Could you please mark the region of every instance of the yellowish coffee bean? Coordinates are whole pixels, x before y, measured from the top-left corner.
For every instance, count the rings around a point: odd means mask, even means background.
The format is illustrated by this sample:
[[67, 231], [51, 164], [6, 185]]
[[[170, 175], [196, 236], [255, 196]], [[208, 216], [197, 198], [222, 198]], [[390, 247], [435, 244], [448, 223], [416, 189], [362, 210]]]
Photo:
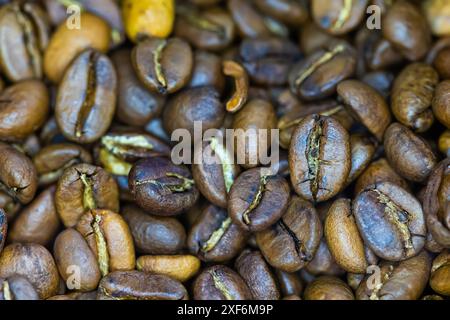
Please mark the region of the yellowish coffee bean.
[[200, 261], [197, 257], [190, 255], [162, 255], [152, 256], [148, 255], [139, 257], [136, 262], [137, 268], [138, 270], [151, 273], [166, 275], [182, 282], [186, 281], [193, 277], [200, 269]]

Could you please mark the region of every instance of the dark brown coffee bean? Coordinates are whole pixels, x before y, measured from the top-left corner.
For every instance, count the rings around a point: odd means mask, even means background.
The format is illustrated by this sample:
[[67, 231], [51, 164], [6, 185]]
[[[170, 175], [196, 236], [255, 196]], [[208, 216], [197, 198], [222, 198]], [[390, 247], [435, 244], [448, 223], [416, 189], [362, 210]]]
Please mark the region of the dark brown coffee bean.
[[138, 271], [116, 271], [103, 278], [99, 285], [97, 299], [102, 300], [185, 300], [188, 298], [188, 294], [184, 286], [178, 281], [163, 275], [150, 274]]
[[332, 34], [340, 35], [347, 33], [359, 25], [363, 18], [366, 12], [366, 8], [368, 4], [369, 0], [345, 1], [337, 1], [315, 0], [310, 4], [312, 5], [311, 9], [313, 18], [317, 25]]
[[233, 153], [232, 155], [224, 144], [220, 142], [218, 138], [213, 137], [208, 141], [203, 142], [202, 148], [198, 148], [194, 155], [194, 163], [192, 166], [192, 173], [197, 186], [202, 195], [212, 203], [223, 208], [227, 208], [228, 199], [228, 195], [233, 184], [240, 172], [240, 167], [234, 163]]
[[197, 200], [199, 194], [189, 171], [185, 166], [179, 165], [174, 165], [169, 159], [160, 157], [155, 157], [138, 161], [131, 170], [129, 176], [129, 186], [137, 204], [142, 208], [153, 214], [165, 216], [172, 215], [176, 215], [190, 208]]
[[9, 239], [11, 242], [28, 243], [33, 243], [40, 244], [44, 246], [48, 245], [54, 238], [61, 224], [59, 217], [56, 211], [54, 195], [55, 193], [55, 187], [53, 186], [45, 190], [38, 196], [26, 207], [22, 210], [11, 226], [9, 233]]
[[294, 273], [288, 273], [278, 269], [277, 268], [276, 273], [281, 294], [285, 297], [292, 296], [299, 296], [302, 294], [303, 290], [303, 284], [298, 274]]
[[349, 174], [347, 178], [347, 184], [349, 184], [357, 178], [370, 164], [375, 154], [377, 145], [376, 140], [372, 138], [362, 135], [358, 134], [354, 134], [350, 136], [351, 154], [351, 168]]
[[194, 126], [195, 122], [201, 122], [202, 126], [202, 132], [212, 128], [220, 128], [224, 120], [225, 113], [225, 109], [221, 102], [219, 93], [213, 87], [198, 87], [184, 90], [170, 99], [165, 107], [163, 115], [164, 128], [166, 129], [167, 133], [171, 134], [177, 129], [185, 129], [189, 131], [193, 137], [194, 134]]
[[29, 158], [11, 146], [0, 142], [0, 191], [5, 193], [15, 201], [25, 204], [29, 203], [33, 199], [37, 189], [37, 175], [35, 167]]
[[328, 43], [325, 49], [321, 48], [309, 55], [306, 59], [302, 60], [293, 67], [289, 77], [289, 82], [291, 91], [304, 100], [317, 100], [331, 96], [335, 91], [338, 83], [350, 77], [354, 74], [356, 67], [356, 55], [355, 50], [346, 43], [342, 41], [334, 41]]
[[388, 106], [382, 96], [374, 89], [362, 82], [355, 80], [348, 80], [340, 82], [337, 88], [338, 96], [343, 100], [345, 106], [349, 109], [351, 114], [361, 123], [380, 141], [382, 140], [385, 131], [391, 121], [391, 117]]
[[175, 35], [185, 39], [195, 47], [204, 50], [218, 51], [227, 48], [232, 42], [235, 35], [235, 25], [229, 13], [225, 10], [219, 7], [208, 8], [203, 10], [190, 6], [181, 4], [176, 6], [177, 16], [174, 28]]
[[381, 271], [375, 275], [368, 275], [361, 283], [356, 292], [356, 296], [358, 300], [415, 300], [419, 298], [426, 287], [429, 277], [431, 266], [431, 259], [427, 251], [423, 251], [416, 256], [398, 263], [386, 262], [382, 262], [378, 267]]
[[280, 176], [272, 174], [269, 169], [259, 168], [255, 168], [244, 172], [239, 176], [231, 188], [229, 198], [228, 211], [232, 220], [241, 228], [248, 231], [253, 232], [261, 231], [276, 223], [286, 210], [290, 195], [289, 185], [285, 179]]
[[182, 224], [174, 218], [168, 217], [160, 217], [147, 214], [136, 206], [126, 206], [122, 211], [122, 215], [128, 224], [133, 237], [135, 246], [137, 251], [143, 254], [166, 255], [179, 253], [185, 245], [186, 237], [186, 232]]
[[170, 94], [179, 90], [189, 82], [193, 67], [193, 54], [189, 44], [182, 40], [177, 38], [165, 39], [155, 39], [146, 40], [139, 43], [132, 52], [132, 62], [135, 70], [138, 77], [147, 88], [155, 93], [166, 94]]
[[204, 269], [203, 271], [197, 278], [194, 283], [194, 300], [251, 300], [253, 297], [245, 281], [233, 270], [223, 265], [217, 265]]
[[276, 224], [261, 232], [257, 233], [256, 237], [258, 245], [267, 262], [274, 267], [287, 272], [295, 272], [307, 265], [312, 259], [319, 245], [322, 234], [322, 225], [315, 209], [309, 202], [297, 197], [292, 197], [286, 212]]
[[13, 275], [7, 278], [0, 279], [0, 300], [39, 300], [39, 296], [32, 284], [24, 277], [19, 275]]
[[404, 126], [398, 123], [394, 123], [386, 130], [384, 142], [384, 145], [386, 156], [390, 164], [395, 170], [398, 173], [406, 179], [417, 182], [423, 182], [429, 175], [437, 163], [437, 159], [428, 143], [423, 139]]
[[275, 277], [270, 268], [259, 251], [244, 250], [234, 263], [237, 271], [247, 284], [254, 299], [259, 300], [280, 300], [280, 294]]
[[115, 69], [112, 63], [108, 57], [94, 50], [87, 50], [78, 56], [71, 64], [66, 71], [59, 87], [57, 96], [55, 114], [58, 125], [65, 137], [72, 141], [84, 144], [94, 142], [107, 132], [115, 112], [116, 104], [117, 77]]
[[307, 272], [312, 276], [318, 276], [322, 275], [333, 276], [342, 276], [345, 272], [336, 262], [331, 254], [327, 243], [324, 237], [320, 241], [320, 243], [316, 251], [312, 260], [307, 264], [303, 270]]
[[305, 1], [278, 0], [261, 0], [257, 1], [254, 1], [255, 6], [262, 12], [278, 20], [290, 25], [295, 26], [303, 25], [306, 21], [308, 17], [308, 11], [307, 6]]
[[353, 213], [360, 233], [365, 243], [377, 256], [390, 261], [400, 261], [416, 255], [423, 247], [425, 243], [426, 231], [424, 216], [420, 202], [405, 190], [400, 187], [389, 182], [382, 182], [375, 185], [369, 186], [357, 196], [353, 203]]
[[101, 278], [101, 275], [97, 259], [84, 237], [77, 231], [75, 229], [69, 228], [59, 234], [55, 241], [53, 251], [56, 263], [63, 280], [70, 285], [75, 285], [69, 282], [74, 271], [73, 268], [75, 267], [79, 268], [79, 274], [80, 276], [77, 290], [84, 291], [91, 291], [96, 289]]
[[40, 128], [44, 123], [47, 117], [49, 110], [49, 97], [47, 89], [42, 82], [35, 80], [26, 80], [15, 84], [2, 91], [0, 95], [0, 140], [16, 142], [22, 140]]
[[194, 68], [192, 72], [192, 76], [188, 85], [191, 88], [207, 86], [214, 87], [219, 93], [223, 92], [225, 85], [225, 77], [222, 71], [222, 63], [221, 59], [218, 55], [205, 51], [199, 51], [201, 50], [195, 52], [194, 61]]
[[447, 80], [440, 83], [437, 87], [435, 93], [434, 99], [432, 105], [432, 107], [434, 114], [439, 121], [448, 128], [450, 129], [450, 93], [449, 95], [450, 89], [450, 80]]
[[112, 176], [100, 167], [87, 164], [78, 164], [65, 170], [58, 182], [55, 195], [55, 204], [59, 215], [63, 223], [67, 227], [74, 227], [77, 223], [82, 215], [88, 210], [97, 208], [102, 209], [108, 209], [118, 213], [119, 207], [119, 193], [117, 185]]
[[41, 149], [33, 158], [33, 162], [36, 168], [39, 178], [39, 185], [48, 185], [57, 181], [66, 169], [76, 164], [83, 163], [92, 163], [92, 158], [89, 152], [81, 146], [75, 144], [66, 143], [52, 144]]
[[7, 232], [8, 227], [6, 214], [4, 210], [2, 209], [0, 209], [0, 253], [2, 251], [6, 240]]
[[450, 254], [449, 250], [445, 250], [437, 257], [433, 261], [431, 271], [430, 285], [433, 290], [438, 293], [446, 296], [450, 296]]
[[232, 221], [225, 210], [215, 206], [209, 205], [204, 209], [196, 220], [188, 234], [187, 245], [191, 253], [196, 255], [204, 261], [211, 262], [225, 262], [230, 260], [236, 256], [245, 246], [248, 236], [247, 232], [238, 227], [238, 225]]
[[166, 99], [162, 96], [148, 91], [138, 79], [133, 68], [131, 61], [131, 51], [124, 49], [115, 52], [111, 57], [117, 72], [118, 83], [117, 88], [117, 116], [118, 120], [128, 125], [137, 126], [144, 126], [152, 119], [159, 116]]
[[305, 290], [304, 296], [305, 300], [355, 300], [353, 293], [351, 289], [345, 282], [340, 279], [336, 277], [326, 276], [321, 276], [308, 285]]
[[41, 299], [45, 299], [54, 295], [57, 293], [59, 282], [59, 276], [58, 271], [52, 256], [43, 246], [35, 244], [12, 244], [6, 247], [5, 247], [0, 256], [0, 278], [8, 278], [13, 275], [18, 275], [26, 277], [29, 282], [34, 286]]
[[386, 99], [390, 96], [391, 87], [394, 79], [394, 74], [390, 72], [384, 71], [375, 71], [366, 74], [361, 78], [361, 82], [362, 81], [370, 86], [376, 90]]
[[19, 3], [15, 2], [4, 6], [0, 11], [0, 37], [1, 41], [0, 46], [0, 64], [4, 75], [10, 80], [14, 82], [27, 79], [36, 78], [42, 78], [43, 74], [43, 53], [49, 41], [49, 31], [50, 27], [45, 12], [37, 4], [30, 2]]
[[327, 116], [311, 115], [302, 120], [293, 134], [289, 151], [289, 164], [291, 172], [291, 181], [296, 192], [306, 199], [316, 202], [325, 201], [336, 195], [343, 187], [347, 179], [351, 166], [351, 160], [350, 141], [348, 133], [337, 121]]
[[436, 71], [431, 66], [421, 63], [415, 63], [407, 66], [398, 76], [394, 82], [392, 90], [392, 111], [397, 120], [417, 132], [422, 132], [426, 131], [430, 128], [434, 121], [433, 113], [430, 107], [433, 99], [435, 88], [439, 81], [439, 77]]
[[309, 55], [320, 49], [326, 47], [330, 42], [334, 41], [339, 38], [332, 35], [321, 28], [315, 23], [309, 19], [302, 27], [299, 32], [300, 40], [300, 46], [301, 50], [305, 55]]
[[431, 35], [429, 27], [425, 18], [417, 7], [413, 3], [403, 0], [395, 2], [388, 10], [382, 21], [383, 29], [382, 27], [383, 36], [394, 45], [405, 58], [412, 61], [420, 60], [427, 52], [431, 44]]

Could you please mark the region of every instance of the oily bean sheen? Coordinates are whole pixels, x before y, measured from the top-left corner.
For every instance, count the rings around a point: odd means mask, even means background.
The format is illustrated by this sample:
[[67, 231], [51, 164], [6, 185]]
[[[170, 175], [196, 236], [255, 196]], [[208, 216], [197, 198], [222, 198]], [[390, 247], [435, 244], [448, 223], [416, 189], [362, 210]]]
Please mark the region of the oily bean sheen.
[[324, 224], [324, 234], [330, 251], [335, 260], [342, 268], [348, 272], [359, 273], [365, 273], [368, 265], [365, 257], [364, 244], [359, 232], [354, 218], [351, 211], [351, 201], [348, 199], [339, 199], [334, 202], [329, 211]]
[[187, 246], [190, 252], [196, 255], [202, 260], [208, 262], [225, 262], [230, 260], [238, 254], [245, 246], [248, 236], [247, 232], [240, 228], [228, 215], [226, 210], [212, 205], [209, 205], [202, 211], [191, 228], [188, 235], [187, 242]]
[[305, 2], [300, 1], [280, 0], [276, 1], [270, 0], [261, 0], [259, 1], [255, 1], [255, 6], [262, 12], [276, 19], [284, 22], [287, 24], [295, 26], [301, 25], [307, 21], [308, 15], [308, 11]]
[[278, 300], [280, 297], [280, 293], [278, 289], [275, 275], [271, 271], [269, 266], [259, 251], [251, 251], [247, 249], [243, 251], [236, 261], [236, 269], [247, 284], [251, 292], [254, 299], [259, 300]]
[[276, 273], [279, 287], [281, 293], [283, 297], [295, 295], [296, 296], [300, 296], [303, 290], [303, 284], [298, 274], [296, 273], [289, 273], [276, 269]]
[[438, 84], [439, 78], [438, 74], [433, 67], [423, 63], [414, 63], [407, 66], [399, 75], [394, 82], [392, 90], [392, 110], [394, 115], [398, 121], [417, 132], [423, 132], [428, 130], [434, 122], [434, 117], [431, 109], [431, 105], [436, 85]]
[[312, 115], [303, 119], [299, 124], [292, 137], [289, 152], [289, 165], [291, 172], [291, 181], [295, 191], [304, 198], [315, 202], [319, 202], [327, 200], [334, 196], [341, 190], [345, 183], [351, 168], [351, 157], [349, 137], [348, 132], [334, 119], [326, 116]]
[[17, 275], [13, 275], [6, 278], [0, 278], [0, 301], [3, 300], [39, 300], [39, 296], [32, 284], [28, 281], [25, 277]]
[[249, 300], [253, 299], [251, 292], [244, 280], [234, 271], [228, 267], [221, 265], [217, 265], [204, 269], [203, 271], [196, 279], [194, 283], [194, 300]]
[[37, 175], [35, 167], [29, 158], [10, 145], [0, 142], [0, 192], [4, 193], [20, 203], [25, 204], [31, 202], [35, 195], [37, 188]]
[[345, 282], [340, 279], [336, 277], [326, 276], [321, 277], [317, 278], [306, 287], [304, 295], [305, 300], [355, 300], [354, 295], [351, 289]]
[[108, 209], [117, 212], [119, 208], [118, 186], [113, 177], [102, 168], [87, 164], [79, 164], [66, 169], [58, 182], [55, 195], [55, 204], [59, 215], [63, 223], [67, 227], [74, 227], [80, 218], [86, 210], [95, 209]]
[[382, 262], [379, 266], [381, 272], [380, 277], [381, 282], [377, 285], [369, 285], [369, 282], [374, 280], [369, 279], [370, 275], [363, 280], [356, 291], [356, 296], [358, 300], [415, 300], [419, 298], [426, 287], [429, 277], [431, 266], [431, 256], [425, 251], [423, 251], [416, 256], [400, 262], [401, 263]]
[[65, 137], [72, 141], [84, 144], [94, 142], [107, 132], [115, 112], [116, 101], [117, 79], [116, 72], [112, 63], [108, 57], [94, 50], [87, 50], [80, 54], [71, 64], [66, 71], [59, 87], [57, 96], [55, 113], [58, 126]]
[[388, 182], [383, 182], [369, 186], [357, 196], [353, 203], [353, 213], [360, 233], [366, 245], [370, 247], [377, 256], [390, 261], [400, 261], [416, 255], [423, 247], [425, 243], [426, 231], [424, 216], [420, 202], [402, 188]]
[[232, 220], [242, 229], [253, 232], [261, 231], [276, 223], [283, 214], [287, 207], [290, 195], [289, 186], [286, 180], [280, 176], [271, 174], [270, 172], [265, 172], [265, 168], [255, 168], [244, 172], [239, 176], [231, 188], [229, 198], [228, 211]]
[[434, 114], [439, 121], [449, 129], [450, 129], [450, 79], [442, 82], [437, 86], [432, 106]]
[[437, 161], [434, 153], [428, 143], [423, 139], [404, 126], [398, 123], [394, 123], [386, 130], [384, 144], [386, 156], [390, 164], [395, 170], [398, 173], [406, 179], [417, 182], [422, 182], [428, 177], [435, 166]]
[[286, 211], [280, 220], [269, 228], [256, 234], [257, 244], [268, 263], [275, 268], [288, 272], [295, 272], [307, 265], [312, 260], [319, 245], [322, 234], [322, 225], [315, 209], [309, 202], [298, 197], [292, 197]]
[[151, 91], [162, 94], [170, 94], [179, 90], [189, 82], [193, 68], [193, 53], [188, 43], [178, 38], [171, 38], [169, 39], [150, 39], [140, 42], [135, 48], [132, 53], [132, 62], [137, 75], [141, 82]]
[[191, 174], [187, 167], [173, 164], [169, 159], [161, 157], [155, 157], [138, 161], [131, 170], [129, 176], [129, 182], [130, 190], [133, 195], [136, 202], [141, 208], [152, 214], [164, 216], [169, 216], [176, 215], [189, 208], [198, 200], [199, 193], [192, 179]]
[[123, 208], [122, 214], [129, 227], [133, 237], [136, 250], [144, 254], [165, 255], [179, 253], [185, 244], [186, 238], [186, 232], [182, 224], [177, 220], [175, 218], [154, 216], [146, 213], [138, 207], [129, 205]]
[[54, 295], [57, 293], [59, 282], [59, 274], [54, 259], [48, 250], [42, 246], [37, 244], [20, 244], [16, 243], [5, 247], [0, 256], [0, 278], [5, 278], [15, 275], [25, 276], [29, 282], [34, 286], [41, 299], [45, 299]]
[[0, 140], [15, 142], [22, 140], [40, 128], [44, 123], [47, 117], [49, 110], [49, 94], [43, 82], [36, 80], [25, 80], [8, 87], [4, 90], [0, 92]]
[[178, 281], [163, 275], [150, 274], [138, 271], [117, 271], [110, 274], [102, 279], [99, 285], [97, 299], [100, 300], [185, 300], [188, 298], [188, 294], [184, 286]]
[[360, 81], [354, 80], [347, 80], [341, 82], [337, 87], [337, 91], [340, 97], [343, 101], [346, 107], [350, 109], [352, 114], [380, 141], [383, 139], [383, 135], [391, 120], [389, 109], [383, 97], [374, 89]]

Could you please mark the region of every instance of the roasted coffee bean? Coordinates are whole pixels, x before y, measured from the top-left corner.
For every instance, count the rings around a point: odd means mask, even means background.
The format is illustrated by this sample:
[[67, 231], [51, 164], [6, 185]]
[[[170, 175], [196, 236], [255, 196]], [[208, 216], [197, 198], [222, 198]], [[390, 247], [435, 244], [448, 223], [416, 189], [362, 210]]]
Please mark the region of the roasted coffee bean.
[[55, 83], [59, 83], [63, 76], [66, 69], [75, 57], [85, 50], [89, 48], [102, 52], [106, 52], [109, 49], [111, 29], [103, 19], [89, 13], [85, 12], [80, 15], [79, 22], [82, 28], [73, 28], [71, 23], [62, 22], [52, 36], [45, 52], [44, 59], [44, 72], [48, 79]]
[[49, 97], [47, 89], [42, 81], [34, 80], [25, 80], [8, 87], [0, 93], [0, 140], [15, 142], [22, 140], [40, 128], [44, 123], [47, 117], [49, 110]]
[[160, 217], [147, 214], [140, 209], [134, 206], [127, 206], [122, 210], [122, 214], [128, 225], [133, 236], [135, 247], [137, 251], [144, 254], [161, 255], [166, 255], [179, 253], [185, 244], [186, 238], [186, 233], [183, 225], [174, 218], [168, 217]]
[[200, 259], [190, 255], [160, 255], [158, 256], [142, 256], [137, 259], [136, 264], [137, 269], [148, 273], [166, 275], [181, 282], [185, 282], [194, 276], [200, 270]]
[[356, 54], [354, 49], [348, 43], [341, 41], [333, 41], [327, 44], [326, 48], [320, 48], [309, 55], [294, 66], [289, 76], [289, 84], [292, 92], [304, 100], [316, 100], [328, 97], [335, 93], [336, 87], [340, 82], [350, 77], [354, 74], [356, 67]]
[[379, 277], [381, 282], [373, 286], [373, 279], [369, 279], [370, 275], [363, 280], [356, 292], [356, 296], [358, 300], [415, 300], [419, 298], [426, 287], [429, 277], [431, 266], [431, 259], [427, 251], [423, 251], [416, 256], [403, 261], [399, 263], [383, 262], [378, 266], [381, 270]]
[[95, 254], [89, 246], [87, 240], [79, 232], [72, 228], [68, 228], [59, 234], [55, 241], [53, 251], [56, 263], [63, 280], [67, 283], [69, 283], [74, 271], [72, 266], [78, 266], [80, 277], [78, 290], [85, 292], [91, 291], [96, 289], [100, 280], [102, 275], [99, 267], [99, 263]]
[[322, 48], [326, 47], [330, 42], [334, 41], [339, 38], [332, 35], [321, 28], [315, 23], [310, 20], [304, 24], [299, 32], [300, 42], [300, 46], [301, 50], [305, 55], [309, 55]]
[[365, 256], [363, 240], [360, 235], [354, 218], [351, 211], [351, 203], [349, 199], [338, 199], [333, 204], [329, 210], [324, 226], [324, 234], [330, 251], [335, 260], [342, 268], [348, 272], [359, 273], [365, 273], [368, 266]]
[[2, 251], [6, 240], [7, 232], [8, 227], [6, 214], [3, 209], [0, 209], [0, 253]]
[[177, 17], [174, 30], [176, 36], [186, 39], [190, 43], [198, 49], [216, 51], [225, 49], [231, 44], [235, 36], [235, 26], [233, 20], [227, 11], [218, 7], [207, 8], [203, 10], [198, 10], [198, 8], [192, 6], [180, 4], [176, 7]]
[[49, 251], [42, 246], [37, 244], [17, 244], [19, 243], [6, 246], [0, 256], [0, 278], [8, 278], [14, 275], [24, 276], [33, 285], [42, 300], [54, 295], [57, 293], [59, 282], [59, 274], [53, 258]]
[[366, 274], [359, 274], [351, 273], [347, 273], [347, 284], [351, 287], [353, 291], [356, 291], [359, 286], [364, 279], [365, 275]]
[[364, 75], [361, 80], [376, 90], [382, 95], [385, 99], [389, 97], [391, 88], [394, 78], [394, 74], [390, 72], [382, 71], [374, 71]]
[[233, 270], [223, 265], [217, 265], [204, 269], [203, 271], [196, 279], [194, 283], [194, 287], [193, 291], [195, 300], [250, 300], [253, 298], [249, 288], [243, 279]]
[[357, 196], [353, 203], [353, 213], [361, 236], [364, 240], [365, 244], [378, 256], [389, 261], [400, 261], [416, 255], [423, 247], [425, 243], [426, 233], [425, 219], [420, 202], [405, 190], [402, 188], [389, 182], [381, 182], [368, 187]]
[[[369, 36], [363, 44], [363, 51], [364, 57], [363, 57], [368, 68], [372, 70], [380, 70], [387, 69], [390, 67], [396, 66], [404, 60], [402, 55], [394, 47], [392, 43], [382, 37], [381, 32], [376, 32], [366, 31], [369, 32]], [[365, 31], [367, 30], [363, 29]]]
[[263, 37], [273, 35], [287, 37], [289, 32], [286, 26], [279, 21], [263, 14], [257, 10], [253, 0], [249, 1], [230, 0], [226, 3], [238, 30], [241, 36], [250, 38]]
[[450, 130], [450, 93], [449, 95], [450, 89], [450, 80], [447, 80], [440, 83], [437, 87], [435, 93], [434, 99], [432, 103], [432, 107], [435, 117], [444, 125]]
[[247, 284], [254, 299], [259, 300], [279, 300], [280, 296], [275, 276], [259, 251], [252, 251], [247, 249], [242, 252], [240, 256], [236, 260], [235, 265], [237, 271]]
[[263, 255], [270, 265], [286, 272], [295, 272], [307, 265], [312, 259], [319, 245], [322, 234], [322, 225], [315, 209], [309, 202], [295, 196], [291, 198], [288, 208], [280, 220], [274, 225], [256, 235], [257, 243]]
[[341, 35], [349, 32], [360, 24], [365, 14], [369, 0], [346, 1], [344, 0], [336, 1], [314, 0], [311, 4], [312, 16], [317, 25], [332, 34]]
[[135, 254], [132, 235], [128, 226], [122, 216], [109, 210], [103, 210], [95, 209], [89, 211], [81, 217], [76, 226], [76, 230], [85, 238], [89, 246], [94, 253], [98, 262], [98, 266], [102, 276], [106, 276], [109, 272], [134, 270], [135, 264]]
[[125, 29], [129, 38], [135, 42], [145, 37], [167, 38], [172, 31], [175, 18], [175, 0], [169, 0], [156, 1], [152, 0], [126, 0], [122, 2], [122, 12]]
[[24, 277], [19, 275], [13, 275], [7, 278], [0, 278], [0, 300], [39, 300], [39, 296], [32, 284]]
[[57, 124], [66, 138], [72, 141], [84, 144], [94, 142], [107, 132], [113, 118], [115, 112], [117, 84], [117, 76], [113, 65], [108, 57], [96, 51], [88, 50], [82, 53], [73, 61], [65, 72], [58, 90], [55, 113]]
[[58, 181], [58, 180], [66, 169], [76, 164], [85, 163], [92, 164], [92, 158], [89, 152], [81, 146], [69, 143], [63, 143], [59, 144], [52, 144], [42, 148], [33, 158], [33, 162], [36, 168], [39, 178], [39, 185], [49, 185]]
[[372, 162], [356, 181], [354, 193], [357, 194], [364, 190], [367, 186], [377, 184], [381, 182], [390, 182], [399, 186], [408, 191], [410, 190], [408, 183], [400, 176], [393, 169], [385, 158], [382, 158], [373, 162]]
[[117, 116], [118, 120], [128, 125], [144, 127], [150, 120], [159, 116], [165, 102], [165, 98], [161, 95], [152, 93], [145, 88], [138, 79], [133, 68], [131, 61], [131, 50], [122, 49], [112, 54], [111, 58], [117, 72]]
[[350, 136], [351, 154], [351, 168], [349, 174], [347, 178], [347, 185], [353, 181], [368, 167], [374, 156], [376, 151], [377, 144], [375, 140], [363, 135], [358, 134], [354, 134]]
[[220, 128], [224, 120], [225, 113], [225, 109], [221, 102], [219, 93], [213, 87], [199, 87], [185, 90], [174, 96], [170, 99], [164, 109], [163, 118], [164, 127], [169, 135], [178, 129], [186, 129], [193, 137], [195, 123], [201, 123], [202, 133], [208, 129]]
[[243, 40], [240, 46], [239, 53], [244, 66], [250, 77], [256, 84], [265, 85], [282, 85], [286, 84], [288, 80], [288, 76], [293, 64], [298, 60], [300, 54], [297, 46], [287, 39], [276, 37], [265, 37], [255, 39], [249, 38]]
[[393, 123], [386, 131], [384, 141], [384, 147], [387, 159], [394, 170], [406, 179], [417, 182], [423, 182], [429, 175], [437, 163], [436, 157], [428, 143], [423, 139], [404, 126], [398, 123]]
[[18, 212], [21, 208], [21, 204], [13, 198], [6, 193], [2, 191], [0, 191], [0, 208], [2, 208], [5, 213], [7, 220], [11, 220], [16, 216]]
[[77, 164], [65, 170], [58, 182], [55, 195], [55, 204], [59, 215], [63, 223], [67, 227], [74, 227], [85, 212], [91, 209], [108, 209], [118, 213], [119, 207], [118, 187], [112, 176], [103, 169], [89, 164]]
[[435, 0], [427, 0], [423, 2], [423, 6], [424, 12], [427, 18], [432, 31], [434, 35], [439, 36], [446, 36], [450, 35], [450, 24], [447, 18], [450, 11], [450, 5], [447, 1]]
[[294, 188], [297, 193], [304, 198], [315, 202], [319, 202], [327, 200], [334, 196], [341, 190], [345, 183], [351, 168], [351, 160], [350, 141], [348, 133], [337, 121], [330, 117], [317, 115], [312, 115], [303, 119], [299, 124], [292, 137], [289, 153], [289, 165], [291, 172], [291, 181]]
[[230, 60], [225, 60], [223, 63], [223, 72], [226, 76], [230, 76], [234, 78], [234, 86], [235, 90], [233, 94], [229, 99], [226, 104], [226, 110], [229, 112], [236, 112], [244, 106], [247, 101], [249, 92], [249, 78], [245, 69], [238, 63], [234, 61]]
[[272, 17], [289, 25], [296, 26], [303, 25], [306, 21], [308, 17], [308, 11], [306, 1], [278, 0], [261, 0], [257, 1], [254, 1], [255, 6], [262, 12]]
[[303, 291], [303, 284], [299, 276], [295, 273], [288, 273], [277, 269], [276, 274], [281, 294], [285, 297], [294, 296], [300, 296]]
[[247, 231], [256, 232], [264, 230], [278, 221], [285, 211], [288, 205], [290, 194], [289, 186], [286, 180], [280, 176], [274, 175], [264, 168], [254, 168], [241, 173], [231, 188], [228, 200], [228, 211], [231, 219], [241, 228]]
[[446, 296], [450, 296], [450, 253], [447, 249], [446, 251], [444, 251], [437, 257], [433, 261], [431, 271], [430, 285], [433, 290], [438, 293]]
[[14, 221], [9, 231], [9, 239], [11, 242], [26, 243], [33, 243], [45, 246], [51, 243], [58, 231], [61, 225], [59, 217], [56, 211], [54, 193], [55, 195], [55, 187], [51, 186], [39, 195], [27, 206], [22, 210]]
[[33, 164], [29, 158], [11, 146], [4, 143], [0, 142], [0, 191], [5, 193], [15, 201], [26, 204], [32, 201], [36, 192], [38, 183], [36, 170]]
[[89, 292], [74, 292], [66, 294], [61, 295], [57, 295], [49, 298], [46, 300], [70, 300], [68, 301], [77, 300], [96, 300], [97, 298], [97, 291], [91, 291]]
[[383, 139], [383, 134], [391, 121], [391, 117], [388, 106], [382, 96], [374, 89], [362, 82], [355, 80], [348, 80], [340, 82], [337, 88], [337, 92], [340, 98], [353, 116], [361, 123], [380, 141]]
[[196, 185], [203, 196], [213, 204], [227, 209], [228, 195], [233, 184], [240, 172], [240, 167], [233, 163], [234, 158], [224, 144], [220, 142], [218, 138], [213, 137], [207, 141], [203, 142], [202, 148], [198, 148], [194, 155], [194, 163], [192, 166], [192, 172]]
[[207, 86], [214, 87], [219, 93], [223, 92], [225, 85], [225, 76], [222, 72], [222, 62], [220, 56], [209, 52], [199, 50], [195, 52], [194, 59], [194, 66], [191, 78], [188, 87], [192, 88], [199, 87]]
[[235, 224], [224, 209], [209, 204], [201, 213], [196, 220], [189, 232], [187, 242], [187, 246], [190, 252], [196, 255], [205, 262], [225, 262], [230, 260], [238, 254], [245, 246], [248, 237], [247, 232], [243, 230]]
[[342, 276], [345, 272], [336, 262], [331, 254], [325, 239], [324, 236], [320, 241], [320, 243], [316, 251], [312, 260], [305, 266], [304, 271], [308, 272], [312, 276], [328, 275], [329, 276]]
[[450, 157], [450, 130], [445, 130], [439, 138], [438, 143], [439, 151], [447, 157]]
[[431, 35], [429, 27], [425, 18], [414, 4], [408, 1], [401, 0], [395, 2], [388, 10], [382, 21], [383, 28], [382, 29], [383, 36], [394, 45], [394, 46], [403, 56], [409, 60], [414, 61], [420, 60], [427, 52], [431, 43]]
[[31, 2], [13, 2], [2, 7], [0, 11], [0, 48], [0, 63], [3, 73], [9, 80], [14, 82], [27, 79], [36, 78], [42, 78], [43, 74], [43, 53], [47, 46], [49, 41], [49, 31], [50, 27], [47, 20], [46, 14], [39, 5]]
[[136, 202], [139, 206], [153, 214], [165, 216], [176, 215], [189, 208], [197, 201], [199, 194], [189, 171], [185, 166], [173, 164], [169, 159], [161, 157], [155, 157], [138, 161], [132, 168], [129, 175], [129, 186]]
[[423, 132], [428, 130], [432, 125], [434, 120], [433, 113], [430, 107], [431, 105], [436, 85], [438, 84], [439, 78], [438, 74], [431, 66], [421, 63], [414, 63], [407, 66], [399, 75], [394, 82], [392, 90], [392, 111], [397, 120], [417, 132]]
[[188, 294], [184, 286], [178, 281], [163, 275], [150, 274], [138, 271], [116, 271], [102, 278], [102, 279], [99, 285], [97, 299], [102, 300], [184, 300], [188, 299]]
[[450, 192], [450, 158], [447, 158], [438, 164], [429, 178], [424, 195], [423, 207], [426, 215], [427, 226], [434, 240], [439, 244], [447, 248], [450, 248], [450, 214], [448, 200]]
[[305, 300], [355, 300], [353, 293], [351, 289], [345, 282], [340, 279], [336, 277], [326, 276], [321, 276], [308, 285], [305, 290], [304, 296]]
[[171, 38], [167, 40], [154, 38], [146, 40], [139, 43], [132, 52], [132, 62], [137, 75], [140, 80], [148, 89], [156, 93], [164, 94], [170, 94], [180, 90], [183, 87], [188, 84], [192, 73], [194, 60], [192, 51], [188, 43], [178, 38]]
[[450, 68], [449, 64], [450, 58], [450, 37], [444, 37], [437, 40], [432, 47], [428, 53], [425, 60], [426, 63], [432, 65], [440, 75], [441, 79], [446, 79], [446, 80], [450, 79]]

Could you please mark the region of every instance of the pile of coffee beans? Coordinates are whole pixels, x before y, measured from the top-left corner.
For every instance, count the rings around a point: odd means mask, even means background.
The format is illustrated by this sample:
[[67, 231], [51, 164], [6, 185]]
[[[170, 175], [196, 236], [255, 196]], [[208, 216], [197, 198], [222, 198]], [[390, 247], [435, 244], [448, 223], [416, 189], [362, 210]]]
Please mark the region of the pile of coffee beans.
[[[44, 299], [59, 300], [249, 299], [262, 300], [444, 300], [450, 298], [450, 1], [434, 0], [0, 0], [0, 300]], [[212, 131], [226, 134], [227, 140], [207, 133]]]

